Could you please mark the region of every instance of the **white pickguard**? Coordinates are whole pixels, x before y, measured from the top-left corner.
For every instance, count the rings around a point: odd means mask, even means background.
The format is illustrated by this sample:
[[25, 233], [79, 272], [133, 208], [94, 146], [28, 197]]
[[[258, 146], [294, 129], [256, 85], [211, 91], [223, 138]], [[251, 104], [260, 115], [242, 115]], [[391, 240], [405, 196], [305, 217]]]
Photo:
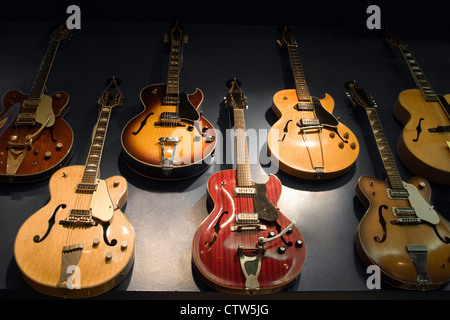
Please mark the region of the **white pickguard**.
[[417, 217], [423, 220], [435, 225], [439, 223], [440, 219], [438, 215], [432, 206], [428, 203], [425, 200], [421, 195], [418, 190], [414, 185], [403, 182], [403, 183], [409, 194], [408, 198], [411, 205], [414, 209]]
[[35, 121], [40, 124], [45, 124], [48, 118], [50, 114], [51, 115], [50, 119], [46, 125], [46, 127], [52, 127], [55, 121], [55, 117], [53, 112], [52, 97], [45, 95], [41, 95], [39, 104], [36, 111], [36, 116]]
[[105, 222], [110, 221], [113, 217], [114, 211], [114, 207], [111, 199], [109, 193], [106, 182], [107, 181], [98, 179], [97, 182], [97, 188], [93, 195], [92, 205], [91, 203], [92, 216], [95, 218]]

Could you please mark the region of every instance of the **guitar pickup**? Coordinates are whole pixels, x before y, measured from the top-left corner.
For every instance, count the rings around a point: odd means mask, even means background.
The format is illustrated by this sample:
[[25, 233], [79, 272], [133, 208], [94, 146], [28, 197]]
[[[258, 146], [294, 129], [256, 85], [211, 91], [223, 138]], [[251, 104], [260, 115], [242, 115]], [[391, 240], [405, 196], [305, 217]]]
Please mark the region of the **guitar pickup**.
[[297, 125], [301, 127], [303, 129], [301, 130], [316, 129], [321, 129], [322, 127], [322, 126], [319, 119], [314, 118], [306, 119], [308, 118], [303, 118], [297, 122]]
[[251, 187], [238, 187], [236, 188], [235, 189], [235, 196], [248, 196], [256, 194], [256, 189]]

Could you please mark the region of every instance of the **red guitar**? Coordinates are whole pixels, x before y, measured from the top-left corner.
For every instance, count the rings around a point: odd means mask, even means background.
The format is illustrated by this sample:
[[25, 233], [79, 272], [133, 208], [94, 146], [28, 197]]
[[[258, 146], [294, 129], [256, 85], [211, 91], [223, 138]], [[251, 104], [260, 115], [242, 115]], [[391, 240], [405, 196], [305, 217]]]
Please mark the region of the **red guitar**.
[[281, 183], [273, 174], [265, 184], [254, 183], [251, 178], [244, 119], [244, 111], [247, 107], [245, 98], [236, 80], [232, 80], [226, 101], [227, 105], [234, 109], [234, 114], [237, 169], [217, 172], [209, 180], [207, 186], [210, 200], [214, 202], [215, 208], [197, 229], [193, 241], [193, 260], [200, 277], [210, 286], [224, 292], [240, 294], [263, 294], [282, 290], [300, 274], [305, 258], [305, 249], [302, 236], [293, 222], [286, 218], [276, 206], [282, 187]]

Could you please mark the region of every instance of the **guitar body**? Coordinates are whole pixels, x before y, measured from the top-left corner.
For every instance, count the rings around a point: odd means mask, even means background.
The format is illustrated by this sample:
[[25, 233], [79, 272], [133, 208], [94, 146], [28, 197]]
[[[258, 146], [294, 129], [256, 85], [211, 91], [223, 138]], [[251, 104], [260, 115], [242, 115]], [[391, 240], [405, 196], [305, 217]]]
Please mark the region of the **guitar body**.
[[[127, 182], [123, 177], [117, 176], [111, 177], [105, 180], [99, 180], [99, 186], [92, 199], [92, 194], [74, 193], [83, 175], [84, 166], [69, 166], [59, 170], [51, 177], [49, 186], [51, 195], [50, 201], [41, 209], [28, 218], [21, 227], [16, 237], [14, 251], [16, 262], [26, 282], [35, 289], [46, 294], [59, 297], [88, 297], [98, 295], [107, 291], [117, 285], [125, 276], [130, 269], [134, 259], [134, 248], [135, 240], [133, 227], [120, 209], [124, 204], [127, 198]], [[79, 228], [77, 224], [63, 225], [59, 223], [68, 217], [71, 209], [89, 209], [92, 203], [93, 209], [93, 215], [101, 215], [103, 211], [111, 210], [113, 217], [106, 222], [96, 219], [98, 225]]]
[[[305, 258], [305, 248], [301, 234], [294, 225], [291, 232], [285, 233], [282, 237], [266, 243], [267, 247], [261, 258], [259, 278], [258, 276], [259, 290], [246, 290], [246, 280], [241, 265], [242, 258], [238, 252], [238, 246], [256, 248], [259, 236], [267, 237], [270, 232], [277, 234], [291, 223], [277, 208], [279, 215], [276, 221], [268, 222], [260, 219], [261, 223], [267, 226], [267, 230], [232, 231], [238, 213], [256, 212], [252, 197], [235, 197], [236, 179], [236, 170], [224, 170], [216, 173], [210, 177], [207, 185], [209, 198], [214, 204], [214, 209], [201, 224], [194, 235], [192, 248], [194, 265], [201, 278], [212, 287], [221, 291], [237, 294], [260, 294], [269, 293], [281, 290], [290, 284], [300, 274]], [[281, 182], [272, 174], [266, 184], [256, 185], [261, 192], [258, 196], [269, 201], [276, 206], [282, 187]], [[277, 251], [279, 247], [285, 247], [285, 252], [281, 254]], [[296, 245], [297, 240], [301, 240], [301, 245]]]
[[41, 101], [42, 107], [53, 112], [52, 121], [54, 120], [54, 124], [46, 127], [32, 139], [31, 147], [24, 147], [12, 148], [13, 152], [8, 151], [8, 146], [10, 142], [22, 144], [26, 142], [26, 136], [35, 134], [40, 128], [41, 124], [16, 126], [8, 117], [9, 111], [14, 109], [13, 115], [17, 116], [20, 112], [20, 107], [28, 97], [17, 90], [12, 90], [3, 95], [3, 111], [0, 115], [0, 119], [5, 116], [2, 123], [5, 125], [9, 122], [9, 128], [0, 128], [2, 133], [0, 136], [0, 181], [21, 182], [29, 182], [39, 180], [50, 177], [55, 171], [66, 164], [69, 160], [72, 153], [73, 139], [73, 133], [71, 128], [62, 116], [67, 112], [67, 106], [69, 99], [68, 93], [62, 92], [58, 92], [48, 96], [43, 95]]
[[[425, 290], [435, 289], [440, 287], [450, 280], [450, 223], [440, 216], [440, 221], [435, 226], [427, 222], [404, 224], [395, 224], [394, 208], [409, 207], [409, 201], [389, 198], [386, 191], [389, 187], [387, 182], [374, 179], [363, 175], [359, 180], [356, 187], [356, 194], [368, 209], [358, 226], [356, 238], [356, 246], [363, 261], [368, 265], [376, 265], [380, 267], [381, 274], [383, 279], [393, 285], [404, 289]], [[431, 193], [430, 185], [423, 178], [415, 177], [408, 182], [418, 190], [419, 197], [428, 204]], [[408, 249], [412, 245], [427, 246], [426, 259], [420, 260], [425, 267], [422, 272], [415, 268], [411, 253]], [[425, 272], [429, 278], [430, 283], [421, 283], [417, 280]]]
[[[279, 119], [269, 130], [267, 142], [269, 154], [273, 160], [277, 162], [280, 169], [288, 174], [305, 179], [330, 179], [345, 174], [356, 160], [359, 153], [359, 145], [357, 139], [351, 130], [336, 120], [331, 114], [335, 104], [332, 97], [327, 94], [320, 101], [320, 106], [316, 105], [316, 115], [323, 118], [320, 123], [335, 121], [336, 127], [323, 126], [321, 133], [315, 132], [302, 134], [298, 122], [303, 118], [309, 119], [314, 118], [314, 111], [299, 111], [294, 108], [298, 102], [297, 94], [295, 89], [280, 90], [274, 95], [272, 108]], [[314, 168], [323, 166], [323, 172]], [[304, 138], [309, 146], [309, 152]]]
[[[178, 125], [162, 125], [158, 124], [163, 114], [177, 111], [176, 106], [163, 104], [163, 98], [166, 92], [166, 85], [162, 84], [149, 85], [141, 91], [141, 100], [144, 106], [144, 111], [129, 121], [122, 131], [122, 145], [126, 163], [134, 171], [146, 177], [157, 179], [183, 179], [199, 174], [207, 169], [212, 160], [216, 143], [216, 132], [211, 123], [199, 115], [197, 110], [203, 99], [203, 93], [198, 89], [192, 94], [188, 95], [181, 93], [178, 111], [181, 120]], [[174, 151], [173, 143], [165, 144], [163, 156], [160, 138], [178, 138], [179, 140], [176, 144], [172, 167], [167, 176], [162, 169], [162, 157], [170, 159]]]
[[[426, 101], [420, 89], [409, 89], [400, 93], [394, 111], [395, 116], [404, 126], [402, 134], [398, 142], [398, 154], [403, 163], [413, 172], [417, 175], [423, 176], [429, 181], [441, 184], [450, 185], [450, 146], [446, 143], [450, 143], [450, 134], [449, 130], [442, 132], [429, 132], [428, 129], [437, 127], [437, 123], [443, 126], [450, 126], [450, 121], [439, 102]], [[450, 94], [443, 96], [439, 96], [441, 102], [448, 107], [450, 100]]]

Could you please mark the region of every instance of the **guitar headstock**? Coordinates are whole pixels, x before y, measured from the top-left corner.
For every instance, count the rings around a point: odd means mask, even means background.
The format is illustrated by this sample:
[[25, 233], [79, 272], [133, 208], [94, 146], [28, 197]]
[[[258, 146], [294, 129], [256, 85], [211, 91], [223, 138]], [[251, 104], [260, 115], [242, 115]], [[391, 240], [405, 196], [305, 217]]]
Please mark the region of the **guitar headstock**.
[[377, 107], [377, 106], [372, 96], [364, 89], [360, 88], [356, 82], [357, 81], [352, 81], [354, 82], [348, 82], [344, 85], [347, 90], [346, 94], [350, 101], [354, 106], [360, 106], [366, 109], [372, 109]]
[[123, 95], [119, 89], [118, 87], [120, 83], [120, 79], [118, 79], [114, 77], [112, 77], [108, 82], [107, 88], [104, 91], [98, 100], [98, 104], [103, 108], [112, 108], [119, 105], [122, 105], [123, 101]]
[[177, 21], [171, 29], [170, 32], [170, 34], [164, 34], [164, 42], [166, 43], [170, 41], [177, 40], [181, 41], [183, 43], [187, 43], [188, 41], [188, 36], [183, 34], [183, 31], [181, 26], [178, 21]]
[[298, 45], [294, 37], [287, 26], [283, 26], [285, 27], [282, 27], [282, 34], [280, 39], [278, 41], [277, 39], [277, 44], [281, 47], [286, 46], [286, 47], [290, 46], [294, 46], [297, 47]]
[[56, 41], [69, 40], [72, 35], [71, 30], [67, 27], [67, 23], [65, 22], [51, 35], [51, 39], [52, 41]]
[[398, 48], [401, 46], [406, 46], [406, 44], [395, 37], [387, 30], [384, 30], [383, 32], [385, 40], [390, 46], [394, 48]]
[[246, 109], [248, 108], [247, 101], [245, 96], [240, 88], [240, 82], [235, 78], [227, 82], [227, 86], [230, 88], [225, 98], [225, 102], [227, 106], [233, 109]]

